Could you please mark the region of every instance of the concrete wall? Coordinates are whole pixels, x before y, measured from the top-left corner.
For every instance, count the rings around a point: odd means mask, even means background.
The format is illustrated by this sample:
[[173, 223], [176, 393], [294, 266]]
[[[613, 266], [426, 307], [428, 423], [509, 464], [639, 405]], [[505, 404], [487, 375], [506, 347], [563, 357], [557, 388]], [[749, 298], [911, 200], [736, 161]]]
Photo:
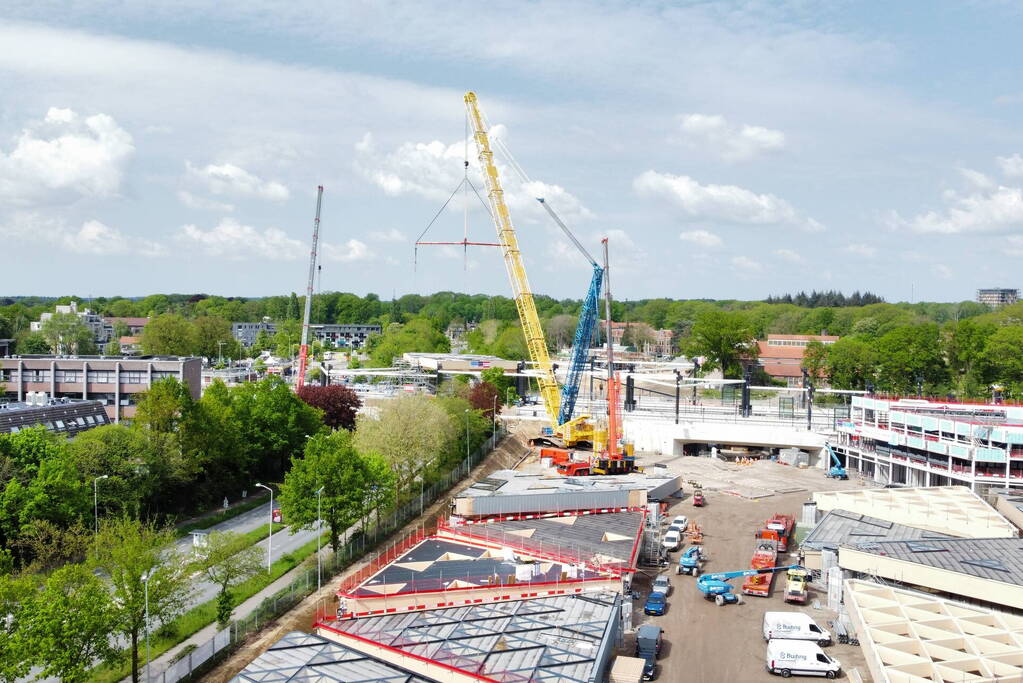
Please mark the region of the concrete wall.
[[680, 422], [677, 426], [673, 421], [663, 420], [655, 421], [647, 419], [626, 416], [624, 420], [626, 437], [634, 442], [637, 450], [668, 454], [681, 455], [683, 443], [719, 443], [757, 446], [802, 448], [812, 452], [822, 449], [826, 440], [825, 436], [807, 430], [784, 425], [752, 424], [741, 422]]
[[912, 585], [1019, 609], [1023, 609], [1023, 586], [985, 579], [961, 573], [920, 565], [902, 560], [877, 555], [849, 548], [841, 548], [839, 554], [839, 566], [844, 569], [874, 575]]
[[995, 495], [995, 509], [1018, 528], [1023, 529], [1023, 511], [1020, 510], [1004, 496]]

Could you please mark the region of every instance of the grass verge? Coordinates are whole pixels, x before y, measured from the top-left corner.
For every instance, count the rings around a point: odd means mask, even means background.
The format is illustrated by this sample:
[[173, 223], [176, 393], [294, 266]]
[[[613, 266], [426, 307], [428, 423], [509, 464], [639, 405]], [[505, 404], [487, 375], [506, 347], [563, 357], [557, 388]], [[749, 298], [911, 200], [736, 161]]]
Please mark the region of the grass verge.
[[195, 530], [203, 530], [215, 525], [233, 518], [258, 507], [269, 500], [269, 496], [263, 496], [252, 500], [251, 500], [226, 510], [187, 522], [176, 528], [176, 532], [179, 536], [183, 536]]
[[[216, 598], [189, 609], [171, 622], [162, 627], [150, 636], [151, 655], [154, 659], [215, 621], [216, 617]], [[240, 604], [300, 564], [307, 558], [315, 553], [317, 546], [316, 538], [274, 562], [269, 573], [262, 572], [232, 589], [236, 604]], [[131, 675], [130, 654], [116, 666], [102, 666], [91, 670], [89, 680], [99, 683], [115, 683]], [[319, 540], [323, 545], [329, 541], [329, 533], [324, 533]], [[140, 653], [144, 659], [144, 639], [140, 637]], [[266, 534], [260, 530], [260, 538]]]

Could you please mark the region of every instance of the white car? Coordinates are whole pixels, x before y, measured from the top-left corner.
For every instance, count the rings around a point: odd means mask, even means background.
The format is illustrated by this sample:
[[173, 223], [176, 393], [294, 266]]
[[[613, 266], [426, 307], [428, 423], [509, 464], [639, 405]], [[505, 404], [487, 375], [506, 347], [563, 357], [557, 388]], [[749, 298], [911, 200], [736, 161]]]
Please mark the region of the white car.
[[677, 515], [671, 522], [670, 526], [674, 527], [676, 526], [681, 527], [682, 531], [686, 529], [688, 525], [688, 518], [684, 515]]
[[682, 543], [682, 536], [678, 531], [670, 530], [663, 536], [662, 545], [666, 551], [671, 552], [679, 549]]
[[651, 592], [658, 592], [667, 596], [670, 594], [672, 586], [669, 577], [666, 575], [659, 575], [654, 580], [652, 584]]
[[817, 644], [802, 640], [772, 639], [768, 642], [765, 665], [767, 670], [773, 674], [780, 674], [784, 679], [793, 675], [818, 676], [823, 676], [829, 679], [837, 678], [841, 671], [841, 665], [839, 661], [825, 654]]

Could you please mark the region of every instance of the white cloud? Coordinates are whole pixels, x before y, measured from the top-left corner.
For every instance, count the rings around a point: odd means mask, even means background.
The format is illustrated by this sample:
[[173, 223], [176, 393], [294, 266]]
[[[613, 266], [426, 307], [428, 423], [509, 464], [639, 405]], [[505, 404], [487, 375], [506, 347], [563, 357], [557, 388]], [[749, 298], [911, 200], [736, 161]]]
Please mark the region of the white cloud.
[[197, 248], [207, 255], [224, 257], [231, 260], [244, 260], [250, 257], [264, 258], [271, 260], [296, 260], [308, 254], [308, 247], [300, 241], [290, 237], [283, 231], [277, 228], [268, 228], [260, 230], [251, 226], [242, 224], [234, 218], [223, 218], [216, 226], [207, 231], [191, 224], [183, 226], [176, 237], [178, 241]]
[[996, 161], [1004, 174], [1010, 177], [1016, 177], [1023, 176], [1023, 158], [1018, 152], [1009, 157], [997, 157]]
[[877, 253], [877, 249], [872, 246], [860, 243], [853, 243], [845, 246], [845, 251], [851, 254], [866, 258], [873, 258]]
[[723, 243], [719, 236], [706, 230], [693, 230], [680, 232], [679, 239], [691, 243], [704, 248], [712, 248], [721, 246]]
[[232, 212], [235, 208], [233, 204], [226, 203], [195, 195], [188, 191], [182, 190], [177, 193], [178, 200], [186, 206], [193, 209], [208, 210], [220, 212]]
[[689, 216], [734, 223], [790, 225], [809, 232], [821, 231], [825, 228], [817, 221], [801, 214], [788, 202], [772, 194], [757, 194], [749, 190], [731, 185], [702, 185], [689, 176], [680, 176], [648, 170], [634, 179], [633, 186], [640, 196], [662, 199], [680, 208]]
[[342, 245], [336, 245], [329, 243], [323, 243], [321, 246], [324, 259], [342, 262], [350, 262], [374, 260], [376, 256], [364, 242], [354, 238], [348, 240]]
[[82, 197], [111, 197], [118, 193], [126, 165], [134, 151], [132, 136], [119, 126], [113, 118], [105, 114], [97, 114], [83, 118], [70, 109], [50, 108], [43, 120], [30, 123], [16, 139], [14, 148], [7, 155], [0, 149], [0, 198], [11, 205], [22, 207], [68, 203]]
[[892, 213], [889, 223], [895, 227], [907, 227], [916, 232], [943, 234], [980, 233], [1006, 231], [1023, 228], [1023, 189], [999, 185], [985, 192], [980, 191], [965, 195], [952, 191], [945, 192], [944, 199], [950, 205], [943, 211], [930, 211], [919, 214], [910, 219], [903, 219], [896, 213]]
[[780, 150], [785, 146], [785, 135], [780, 131], [757, 126], [746, 125], [738, 126], [731, 124], [721, 115], [710, 115], [693, 113], [680, 116], [680, 125], [685, 141], [704, 147], [727, 162], [749, 161], [764, 153]]
[[986, 175], [976, 170], [961, 167], [960, 172], [969, 184], [979, 189], [989, 189], [994, 187], [994, 181]]
[[212, 164], [199, 168], [186, 161], [186, 169], [190, 177], [200, 182], [213, 194], [240, 197], [256, 197], [273, 201], [286, 201], [290, 195], [288, 190], [281, 182], [265, 180], [232, 163]]
[[948, 280], [952, 278], [953, 272], [948, 266], [938, 263], [940, 264], [934, 264], [931, 268], [931, 272], [937, 277], [944, 280]]
[[778, 249], [773, 252], [775, 256], [791, 263], [799, 263], [803, 262], [803, 257], [798, 253], [792, 250], [782, 248], [784, 249]]
[[399, 243], [407, 241], [408, 238], [400, 231], [394, 228], [388, 230], [372, 231], [369, 234], [370, 238], [376, 241], [392, 243]]
[[[436, 140], [429, 142], [405, 142], [390, 152], [382, 153], [377, 149], [374, 136], [367, 132], [355, 146], [356, 155], [355, 168], [365, 178], [391, 196], [415, 195], [439, 202], [452, 198], [451, 207], [462, 209], [462, 192], [452, 193], [464, 177], [465, 139], [449, 144]], [[502, 161], [499, 151], [495, 158], [506, 202], [512, 212], [534, 218], [547, 214], [535, 199], [543, 197], [565, 221], [576, 221], [593, 216], [580, 200], [561, 186], [533, 179], [524, 180]], [[473, 141], [469, 142], [469, 178], [482, 199], [486, 202], [486, 190]], [[490, 127], [489, 136], [495, 143], [507, 135], [506, 127], [499, 124]], [[470, 189], [468, 196], [469, 208], [482, 209], [480, 201]]]
[[756, 274], [762, 272], [763, 268], [762, 264], [746, 256], [736, 256], [731, 259], [731, 263], [734, 269], [746, 274]]
[[0, 226], [0, 237], [28, 244], [47, 244], [65, 251], [94, 256], [104, 256], [129, 253], [152, 257], [165, 255], [166, 249], [160, 243], [130, 235], [94, 219], [87, 220], [77, 229], [69, 227], [62, 219], [48, 215], [44, 216], [34, 212], [17, 212]]

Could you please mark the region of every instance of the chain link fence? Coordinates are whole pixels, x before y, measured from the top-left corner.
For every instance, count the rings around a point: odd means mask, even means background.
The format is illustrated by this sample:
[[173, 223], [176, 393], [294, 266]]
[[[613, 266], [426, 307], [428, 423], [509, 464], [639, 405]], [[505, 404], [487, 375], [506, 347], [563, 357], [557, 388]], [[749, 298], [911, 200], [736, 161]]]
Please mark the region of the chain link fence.
[[[154, 683], [173, 683], [203, 674], [214, 666], [247, 637], [292, 609], [316, 590], [321, 579], [326, 582], [393, 536], [465, 477], [499, 444], [507, 433], [502, 425], [493, 437], [488, 437], [480, 447], [428, 487], [424, 487], [420, 494], [400, 505], [387, 516], [376, 515], [376, 522], [369, 522], [370, 514], [364, 519], [362, 528], [351, 527], [346, 533], [347, 540], [337, 553], [326, 553], [322, 555], [320, 568], [314, 566], [300, 572], [288, 586], [270, 597], [265, 598], [253, 612], [232, 622], [212, 638], [194, 647], [185, 648], [167, 669], [158, 673], [154, 671], [148, 680]], [[145, 668], [140, 674], [145, 679]]]

